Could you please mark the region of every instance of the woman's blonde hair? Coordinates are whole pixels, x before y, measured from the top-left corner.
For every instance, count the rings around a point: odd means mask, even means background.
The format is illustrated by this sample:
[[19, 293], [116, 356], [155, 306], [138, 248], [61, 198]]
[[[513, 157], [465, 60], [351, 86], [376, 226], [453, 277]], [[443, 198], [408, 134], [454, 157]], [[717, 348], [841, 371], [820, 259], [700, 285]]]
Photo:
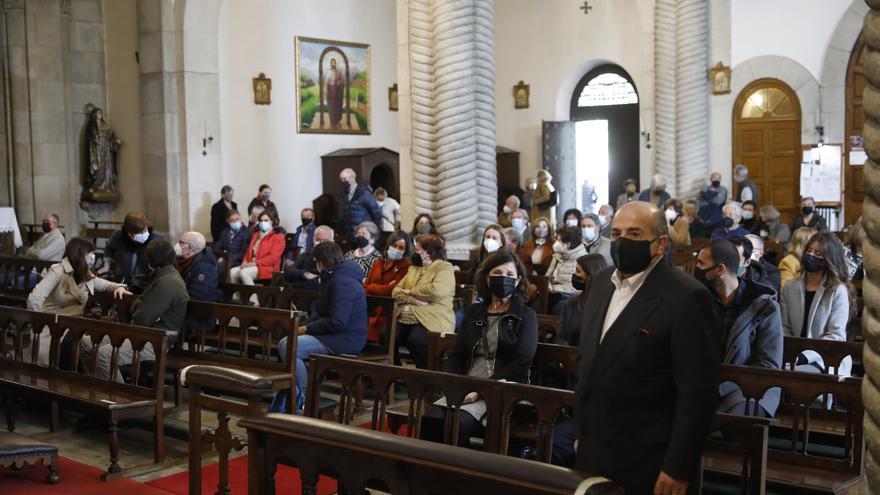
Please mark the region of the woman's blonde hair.
[[794, 255], [799, 260], [801, 259], [810, 239], [819, 232], [816, 229], [808, 227], [801, 227], [793, 232], [787, 253], [789, 255]]

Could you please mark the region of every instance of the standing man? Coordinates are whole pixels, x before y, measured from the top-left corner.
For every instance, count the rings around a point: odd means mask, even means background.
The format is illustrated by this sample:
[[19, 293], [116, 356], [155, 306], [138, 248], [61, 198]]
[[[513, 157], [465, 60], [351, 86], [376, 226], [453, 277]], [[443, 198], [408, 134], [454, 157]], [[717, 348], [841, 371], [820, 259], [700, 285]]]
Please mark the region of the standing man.
[[642, 191], [641, 192], [638, 197], [638, 201], [648, 202], [657, 205], [659, 209], [671, 198], [670, 194], [666, 191], [667, 184], [666, 179], [663, 175], [657, 174], [652, 177], [650, 184], [650, 188]]
[[237, 210], [237, 204], [233, 201], [234, 189], [228, 185], [224, 185], [221, 189], [221, 198], [212, 206], [211, 213], [211, 222], [210, 226], [212, 239], [215, 244], [220, 238], [223, 231], [227, 226], [227, 215], [230, 210]]
[[63, 258], [66, 244], [65, 238], [58, 227], [60, 220], [58, 215], [53, 213], [46, 213], [43, 218], [41, 226], [43, 233], [37, 241], [25, 251], [25, 256], [42, 260], [51, 261], [59, 261]]
[[327, 100], [327, 105], [329, 109], [330, 128], [337, 129], [341, 128], [341, 124], [343, 112], [343, 99], [347, 82], [345, 77], [337, 68], [337, 62], [335, 58], [330, 58], [330, 69], [327, 74], [326, 90]]
[[726, 188], [721, 185], [721, 176], [720, 172], [713, 172], [710, 176], [710, 183], [701, 189], [698, 195], [698, 204], [699, 208], [698, 215], [705, 227], [711, 231], [720, 227], [723, 220], [722, 207], [727, 202], [728, 196], [728, 192]]
[[339, 177], [343, 191], [336, 196], [337, 220], [338, 233], [348, 239], [353, 239], [356, 226], [364, 222], [369, 221], [377, 225], [382, 225], [382, 214], [371, 188], [368, 184], [358, 184], [354, 170], [347, 168], [340, 172]]
[[584, 447], [577, 451], [576, 469], [608, 477], [621, 485], [626, 493], [684, 495], [692, 481], [698, 479], [702, 449], [710, 429], [718, 398], [720, 352], [720, 333], [709, 293], [699, 282], [669, 266], [664, 257], [670, 245], [665, 216], [656, 205], [634, 201], [621, 207], [612, 222], [612, 257], [615, 265], [592, 276], [584, 289], [585, 299], [596, 303], [585, 306], [579, 352], [579, 365], [575, 409], [575, 419], [578, 444]]
[[758, 191], [756, 186], [749, 178], [749, 173], [748, 168], [744, 165], [740, 164], [735, 167], [734, 172], [734, 179], [738, 186], [736, 201], [740, 203], [751, 200], [758, 204]]
[[607, 238], [610, 238], [611, 226], [611, 221], [614, 215], [614, 209], [611, 205], [605, 204], [601, 205], [598, 211], [598, 217], [601, 227], [600, 231], [600, 235]]

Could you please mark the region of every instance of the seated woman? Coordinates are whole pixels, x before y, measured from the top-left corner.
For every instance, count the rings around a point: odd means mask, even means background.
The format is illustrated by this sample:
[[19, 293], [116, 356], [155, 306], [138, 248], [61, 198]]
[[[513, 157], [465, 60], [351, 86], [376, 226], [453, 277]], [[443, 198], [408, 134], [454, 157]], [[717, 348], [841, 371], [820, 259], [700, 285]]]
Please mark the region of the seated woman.
[[866, 231], [864, 230], [862, 217], [859, 217], [856, 222], [852, 225], [847, 233], [845, 242], [844, 243], [845, 259], [847, 263], [848, 275], [851, 281], [863, 280], [865, 275], [863, 256], [861, 247], [863, 242], [867, 237]]
[[[529, 370], [537, 348], [538, 334], [536, 313], [524, 303], [528, 284], [528, 278], [518, 258], [513, 253], [503, 250], [489, 256], [480, 268], [476, 287], [483, 301], [469, 306], [465, 312], [465, 318], [452, 348], [448, 354], [448, 372], [486, 379], [523, 383], [529, 383]], [[469, 446], [469, 438], [483, 435], [485, 423], [486, 405], [476, 392], [472, 392], [465, 397], [462, 409], [468, 413], [459, 415], [458, 446]], [[445, 399], [440, 398], [423, 417], [420, 432], [421, 439], [442, 442], [446, 414]]]
[[[842, 243], [832, 232], [822, 232], [814, 235], [809, 241], [801, 259], [802, 273], [783, 287], [780, 298], [783, 330], [783, 335], [816, 339], [845, 341], [847, 324], [851, 314], [851, 301], [854, 301], [854, 290], [848, 279], [846, 262]], [[819, 354], [804, 352], [798, 359], [798, 364], [812, 365], [824, 372], [825, 367]], [[851, 359], [848, 364], [842, 363], [839, 374], [848, 375], [851, 364]]]
[[552, 247], [555, 241], [555, 236], [553, 227], [548, 218], [542, 217], [535, 220], [531, 238], [525, 244], [525, 251], [526, 255], [531, 257], [532, 265], [544, 266], [546, 268], [550, 263], [552, 259], [553, 251]]
[[690, 226], [687, 216], [683, 214], [683, 207], [682, 202], [674, 198], [666, 201], [663, 206], [664, 213], [667, 221], [669, 236], [673, 245], [678, 246], [686, 246], [691, 245]]
[[501, 226], [497, 224], [491, 224], [484, 230], [483, 239], [479, 252], [478, 258], [472, 262], [465, 284], [474, 285], [478, 268], [489, 255], [501, 249], [507, 249], [507, 241]]
[[753, 232], [758, 234], [764, 239], [768, 241], [774, 241], [786, 244], [791, 240], [791, 231], [788, 225], [781, 221], [779, 212], [773, 205], [765, 205], [759, 209], [759, 216], [760, 220], [756, 226]]
[[[429, 235], [420, 235], [415, 238], [415, 252], [411, 257], [412, 264], [403, 280], [393, 288], [392, 295], [400, 305], [397, 311], [397, 347], [403, 345], [407, 347], [413, 360], [418, 368], [426, 368], [427, 362], [428, 332], [444, 333], [455, 331], [455, 317], [453, 307], [453, 300], [455, 292], [455, 282], [453, 266], [445, 260], [446, 254], [443, 240], [439, 236]], [[399, 358], [396, 352], [394, 361], [399, 365]]]
[[[307, 324], [298, 328], [296, 355], [296, 405], [298, 412], [303, 409], [308, 376], [305, 361], [315, 354], [344, 354], [357, 355], [363, 350], [367, 337], [367, 310], [360, 266], [354, 261], [344, 260], [340, 247], [333, 242], [323, 242], [314, 246], [312, 254], [318, 266], [321, 281], [318, 299], [313, 303], [310, 318]], [[278, 344], [282, 362], [288, 362], [286, 336]]]
[[367, 221], [360, 224], [356, 227], [354, 237], [351, 244], [355, 248], [345, 254], [345, 259], [354, 261], [360, 266], [363, 272], [363, 279], [365, 279], [375, 261], [382, 257], [382, 253], [375, 248], [375, 244], [379, 236], [379, 228], [372, 222]]
[[[131, 295], [124, 284], [111, 282], [96, 276], [92, 270], [96, 259], [94, 246], [90, 241], [72, 237], [66, 245], [61, 262], [51, 266], [38, 284], [32, 289], [27, 299], [27, 310], [73, 316], [82, 316], [88, 298], [98, 292], [113, 292], [115, 297], [120, 299], [127, 295]], [[39, 364], [48, 364], [50, 335], [45, 331], [41, 333], [39, 359]]]
[[688, 222], [688, 232], [691, 239], [703, 239], [708, 237], [705, 224], [698, 214], [698, 205], [692, 200], [686, 200], [682, 206], [682, 214]]
[[238, 211], [233, 209], [226, 212], [226, 219], [227, 225], [215, 241], [212, 247], [215, 252], [227, 251], [229, 255], [229, 268], [241, 265], [251, 241], [252, 234], [251, 230], [245, 227], [241, 221], [241, 216]]
[[607, 262], [603, 256], [598, 254], [587, 254], [576, 259], [575, 272], [571, 277], [571, 283], [573, 288], [578, 291], [576, 295], [563, 303], [561, 313], [560, 329], [554, 340], [555, 344], [574, 346], [578, 346], [583, 322], [582, 316], [586, 300], [584, 293], [585, 287], [591, 277], [608, 266]]
[[431, 215], [425, 213], [421, 213], [416, 217], [411, 231], [410, 236], [414, 238], [419, 235], [430, 235], [441, 236]]
[[781, 284], [783, 288], [790, 281], [795, 279], [800, 275], [801, 267], [800, 263], [809, 240], [818, 232], [816, 230], [808, 227], [802, 227], [794, 232], [786, 255], [780, 262], [778, 266], [780, 271]]
[[[387, 246], [385, 255], [375, 261], [364, 283], [365, 295], [386, 296], [391, 296], [394, 288], [405, 277], [411, 265], [410, 258], [413, 252], [411, 237], [404, 231], [397, 231], [390, 234], [386, 242]], [[388, 336], [382, 334], [387, 325], [388, 320], [393, 315], [386, 314], [383, 306], [378, 306], [373, 313], [369, 315], [368, 341], [374, 343], [383, 343]]]
[[587, 253], [582, 241], [582, 234], [580, 229], [576, 227], [564, 226], [557, 231], [557, 239], [553, 246], [554, 254], [546, 275], [549, 280], [549, 295], [548, 310], [550, 314], [559, 314], [561, 310], [560, 303], [566, 301], [574, 295], [575, 291], [571, 283], [571, 277], [575, 272], [576, 260]]
[[229, 275], [231, 283], [241, 283], [247, 285], [254, 285], [256, 281], [267, 281], [271, 280], [273, 272], [278, 271], [281, 265], [281, 256], [285, 248], [285, 230], [279, 226], [277, 218], [269, 212], [263, 212], [258, 216], [257, 230], [252, 237], [250, 244], [244, 257], [242, 264], [231, 269]]

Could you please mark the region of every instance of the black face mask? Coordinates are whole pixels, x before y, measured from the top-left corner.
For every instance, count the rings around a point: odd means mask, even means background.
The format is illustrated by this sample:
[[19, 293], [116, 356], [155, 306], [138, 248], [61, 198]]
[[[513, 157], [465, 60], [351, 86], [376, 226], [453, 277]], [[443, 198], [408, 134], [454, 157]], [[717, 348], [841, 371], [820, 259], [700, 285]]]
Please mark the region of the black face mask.
[[361, 248], [366, 247], [369, 243], [369, 242], [365, 237], [361, 236], [357, 236], [352, 240], [352, 245], [356, 248]]
[[47, 233], [51, 231], [52, 229], [51, 224], [48, 222], [43, 222], [41, 226], [44, 233]]
[[657, 240], [633, 240], [623, 237], [611, 242], [610, 250], [612, 259], [616, 268], [621, 272], [625, 274], [635, 274], [644, 271], [650, 264], [652, 260], [650, 249], [651, 243]]
[[825, 263], [824, 259], [815, 256], [811, 254], [807, 253], [804, 257], [804, 268], [808, 273], [812, 273], [820, 271], [825, 268]]
[[492, 295], [502, 299], [510, 297], [515, 291], [519, 281], [516, 278], [504, 276], [489, 276], [489, 289]]
[[342, 184], [343, 189], [345, 193], [349, 193], [351, 188], [351, 184], [347, 182], [343, 181]]
[[575, 273], [571, 277], [571, 283], [574, 289], [578, 291], [584, 291], [586, 281]]
[[729, 218], [730, 217], [725, 217], [722, 222], [723, 228], [728, 229], [733, 226], [734, 222], [733, 219]]
[[712, 187], [716, 188], [720, 187], [720, 182], [719, 180], [715, 180], [711, 182]]
[[802, 212], [804, 216], [813, 214], [814, 208], [812, 207], [805, 206], [806, 207], [802, 207]]
[[418, 253], [414, 253], [411, 257], [410, 259], [412, 266], [420, 267], [423, 266], [423, 262], [422, 258]]
[[707, 269], [694, 268], [694, 278], [705, 286], [709, 291], [714, 293], [714, 284], [717, 280], [715, 279], [710, 280], [706, 278], [706, 273], [712, 270], [719, 265], [716, 265]]
[[310, 218], [301, 218], [302, 225], [305, 227], [309, 226], [312, 222], [312, 219]]

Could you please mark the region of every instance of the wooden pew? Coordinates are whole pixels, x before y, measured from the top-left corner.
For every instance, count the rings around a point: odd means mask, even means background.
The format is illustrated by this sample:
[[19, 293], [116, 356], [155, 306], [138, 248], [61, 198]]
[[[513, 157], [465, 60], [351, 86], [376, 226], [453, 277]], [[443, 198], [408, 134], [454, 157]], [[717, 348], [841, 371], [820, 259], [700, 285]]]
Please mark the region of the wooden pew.
[[0, 257], [0, 303], [14, 306], [25, 307], [27, 297], [31, 290], [30, 283], [30, 278], [34, 273], [39, 274], [59, 261], [48, 261], [22, 257]]
[[851, 356], [853, 363], [853, 371], [863, 371], [862, 356], [864, 342], [837, 341], [784, 336], [783, 365], [785, 369], [794, 370], [797, 355], [805, 350], [813, 350], [822, 356], [829, 374], [836, 375], [840, 364], [846, 356]]
[[[767, 484], [821, 493], [841, 493], [862, 479], [865, 444], [862, 424], [864, 413], [861, 395], [861, 378], [845, 378], [822, 374], [726, 365], [722, 365], [721, 380], [734, 382], [742, 388], [745, 399], [761, 398], [765, 390], [771, 387], [781, 387], [780, 417], [787, 415], [792, 418], [791, 425], [779, 429], [788, 438], [772, 444], [768, 451]], [[708, 471], [737, 476], [740, 471], [739, 456], [716, 452], [707, 452], [704, 456], [704, 465]], [[843, 434], [837, 437], [817, 433], [810, 425], [814, 417], [833, 420], [843, 425]], [[834, 394], [834, 410], [815, 407], [815, 399], [827, 394]], [[823, 446], [834, 448], [835, 452], [825, 455], [817, 449], [817, 441], [810, 441], [820, 439]]]
[[103, 254], [107, 242], [113, 234], [113, 233], [121, 228], [123, 224], [122, 222], [91, 222], [91, 226], [86, 228], [85, 235], [86, 239], [90, 239], [99, 254]]
[[739, 477], [740, 495], [764, 495], [766, 488], [766, 471], [769, 427], [774, 423], [771, 419], [720, 413], [716, 413], [713, 422], [713, 432], [719, 433], [711, 435], [705, 449], [709, 452], [722, 452], [731, 454], [740, 458], [741, 462]]
[[256, 296], [259, 307], [309, 312], [313, 301], [319, 297], [318, 291], [284, 287], [262, 286], [258, 285], [230, 284], [219, 284], [225, 301], [230, 301], [236, 293], [240, 294], [240, 299], [246, 303], [251, 300], [252, 296]]
[[[120, 476], [118, 424], [121, 420], [145, 417], [153, 419], [154, 455], [156, 463], [163, 461], [165, 454], [163, 424], [163, 380], [156, 378], [164, 376], [167, 339], [165, 331], [90, 319], [59, 316], [0, 306], [0, 392], [5, 397], [47, 402], [51, 405], [53, 432], [57, 427], [58, 405], [84, 411], [109, 423], [109, 440], [110, 464], [102, 479], [107, 480]], [[110, 364], [110, 379], [97, 377], [98, 353], [94, 352], [88, 361], [81, 356], [79, 343], [84, 338], [89, 338], [95, 344], [107, 337], [114, 349]], [[117, 384], [112, 378], [118, 369], [117, 351], [126, 340], [135, 351], [129, 381]], [[62, 335], [66, 332], [73, 343], [69, 355], [73, 370], [85, 371], [70, 371], [60, 368]], [[41, 334], [51, 334], [48, 365], [40, 364], [38, 360]], [[148, 369], [140, 354], [148, 343], [157, 355], [151, 367], [152, 377], [148, 376]], [[8, 430], [14, 430], [14, 415], [11, 409], [8, 413]]]
[[[42, 223], [38, 224], [31, 224], [24, 223], [20, 224], [23, 236], [24, 244], [28, 246], [33, 245], [43, 234], [42, 227]], [[66, 234], [64, 230], [64, 226], [59, 224], [57, 227], [61, 232]]]
[[392, 493], [451, 495], [462, 493], [501, 493], [513, 495], [575, 494], [606, 495], [623, 493], [616, 485], [602, 478], [587, 479], [587, 475], [559, 467], [418, 440], [402, 438], [394, 435], [320, 421], [313, 418], [271, 414], [266, 416], [245, 418], [238, 423], [248, 429], [249, 461], [249, 494], [260, 495], [274, 493], [274, 475], [277, 463], [296, 466], [301, 472], [303, 493], [315, 493], [319, 474], [336, 473], [338, 493], [360, 493], [365, 487], [376, 488]]
[[537, 314], [537, 320], [539, 336], [539, 342], [546, 343], [552, 343], [555, 339], [555, 338], [559, 333], [561, 322], [561, 318], [555, 315]]

